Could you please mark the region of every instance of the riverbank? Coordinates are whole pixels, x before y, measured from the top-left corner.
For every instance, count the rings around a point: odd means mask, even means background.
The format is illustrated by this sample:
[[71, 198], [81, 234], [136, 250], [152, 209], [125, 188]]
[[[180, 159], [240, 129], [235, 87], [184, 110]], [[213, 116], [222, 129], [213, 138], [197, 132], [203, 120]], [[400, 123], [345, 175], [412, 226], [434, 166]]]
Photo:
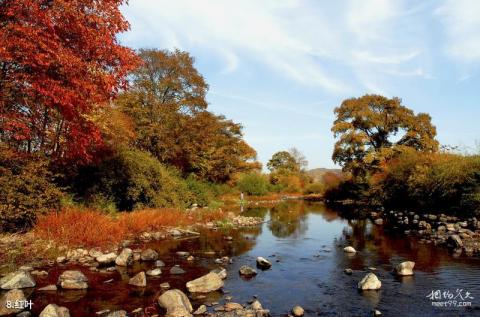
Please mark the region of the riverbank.
[[461, 255], [472, 256], [480, 255], [480, 221], [475, 217], [460, 218], [456, 216], [441, 214], [437, 215], [428, 213], [420, 214], [413, 212], [401, 212], [392, 210], [387, 212], [371, 212], [369, 216], [374, 224], [399, 231], [406, 235], [413, 236], [419, 239], [419, 243], [431, 244], [440, 247], [445, 247], [451, 250], [453, 255], [457, 257]]

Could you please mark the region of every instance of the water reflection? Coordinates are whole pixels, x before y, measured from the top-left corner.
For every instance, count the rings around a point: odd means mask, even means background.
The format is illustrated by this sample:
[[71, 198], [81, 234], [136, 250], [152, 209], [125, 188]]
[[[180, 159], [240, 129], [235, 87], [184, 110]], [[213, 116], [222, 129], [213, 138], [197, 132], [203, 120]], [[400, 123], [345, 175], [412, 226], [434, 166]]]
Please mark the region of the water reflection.
[[[85, 273], [89, 279], [91, 287], [87, 292], [33, 292], [35, 315], [47, 304], [53, 302], [67, 306], [74, 316], [94, 316], [96, 311], [107, 309], [123, 309], [130, 311], [140, 307], [149, 307], [156, 311], [156, 298], [161, 294], [160, 283], [168, 282], [173, 288], [185, 289], [185, 283], [217, 267], [213, 259], [223, 256], [235, 256], [235, 262], [227, 268], [229, 272], [224, 289], [234, 297], [234, 301], [244, 303], [251, 299], [251, 295], [258, 295], [264, 306], [272, 310], [273, 315], [283, 315], [296, 305], [304, 306], [308, 315], [320, 314], [346, 316], [368, 316], [372, 308], [378, 308], [388, 316], [452, 316], [452, 310], [433, 310], [426, 296], [432, 289], [461, 288], [468, 290], [478, 301], [471, 304], [478, 308], [480, 301], [480, 261], [476, 258], [453, 258], [447, 251], [424, 244], [395, 232], [386, 231], [367, 220], [344, 219], [336, 212], [319, 203], [288, 201], [265, 207], [258, 206], [246, 208], [242, 215], [260, 217], [266, 221], [262, 226], [246, 228], [239, 230], [201, 230], [201, 235], [197, 238], [155, 242], [133, 247], [154, 248], [166, 264], [158, 278], [148, 278], [148, 286], [142, 290], [128, 285], [128, 279], [139, 271], [151, 269], [153, 263], [136, 263], [133, 267], [117, 269], [114, 273], [105, 274], [93, 273], [84, 267], [76, 267]], [[252, 279], [241, 279], [238, 275], [238, 268], [245, 264], [254, 266], [257, 255], [267, 257], [274, 264], [270, 270], [262, 271]], [[356, 285], [367, 272], [372, 268], [382, 282], [382, 290], [358, 293]], [[405, 259], [416, 261], [415, 276], [399, 278], [391, 273], [393, 266]], [[215, 291], [204, 298], [192, 298], [194, 307], [204, 303], [224, 302], [224, 294]], [[38, 280], [39, 287], [55, 283], [60, 273], [70, 266], [51, 268], [49, 276]], [[168, 275], [169, 268], [177, 264], [187, 271], [184, 275]], [[176, 251], [188, 251], [196, 257], [192, 263], [176, 255]], [[342, 249], [345, 245], [353, 245], [359, 252], [353, 255], [345, 254]], [[470, 314], [476, 311], [463, 309], [455, 311], [453, 315]], [[344, 272], [344, 268], [353, 268], [353, 274], [347, 276]], [[226, 235], [231, 236], [231, 240], [224, 239]], [[113, 279], [111, 283], [104, 282]]]

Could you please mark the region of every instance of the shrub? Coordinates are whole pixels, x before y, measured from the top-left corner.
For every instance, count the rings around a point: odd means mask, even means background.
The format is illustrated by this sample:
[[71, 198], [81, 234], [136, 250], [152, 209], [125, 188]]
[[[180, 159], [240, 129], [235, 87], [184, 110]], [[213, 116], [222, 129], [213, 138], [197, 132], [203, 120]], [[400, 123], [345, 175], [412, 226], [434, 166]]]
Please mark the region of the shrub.
[[47, 162], [38, 157], [28, 156], [19, 157], [11, 153], [6, 150], [2, 150], [0, 156], [0, 231], [19, 231], [28, 229], [35, 223], [37, 216], [59, 207], [62, 196], [62, 191], [57, 187], [53, 181], [53, 176], [47, 167]]
[[266, 194], [268, 191], [269, 183], [267, 178], [263, 175], [259, 173], [250, 173], [241, 175], [237, 183], [237, 186], [239, 190], [246, 193], [250, 195], [256, 195], [258, 196]]
[[311, 183], [307, 185], [306, 185], [304, 190], [304, 194], [323, 194], [325, 187], [323, 183]]
[[216, 195], [214, 185], [209, 183], [204, 182], [197, 179], [193, 176], [189, 176], [185, 181], [188, 190], [191, 194], [192, 198], [192, 203], [196, 203], [200, 206], [208, 206], [211, 201], [213, 201]]
[[104, 160], [98, 166], [91, 166], [80, 169], [75, 184], [77, 192], [91, 202], [99, 197], [104, 197], [100, 200], [105, 202], [114, 201], [118, 210], [129, 210], [147, 208], [178, 207], [184, 207], [193, 199], [189, 193], [187, 186], [174, 170], [167, 168], [156, 159], [148, 153], [137, 150], [120, 149], [112, 156]]
[[480, 213], [480, 156], [467, 156], [443, 153], [431, 154], [423, 154], [411, 151], [404, 153], [384, 167], [382, 172], [372, 177], [372, 190], [387, 206], [396, 207], [423, 209], [433, 212], [454, 212], [466, 214]]

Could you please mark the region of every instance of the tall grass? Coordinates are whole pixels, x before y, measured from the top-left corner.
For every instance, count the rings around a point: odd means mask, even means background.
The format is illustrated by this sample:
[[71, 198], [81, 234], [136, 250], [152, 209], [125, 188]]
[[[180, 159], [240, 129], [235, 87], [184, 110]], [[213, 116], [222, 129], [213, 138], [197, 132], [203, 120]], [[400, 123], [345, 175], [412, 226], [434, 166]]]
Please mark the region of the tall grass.
[[119, 214], [115, 216], [108, 215], [99, 211], [88, 209], [68, 208], [56, 213], [50, 213], [39, 218], [34, 229], [34, 235], [40, 239], [56, 242], [55, 243], [72, 247], [77, 247], [81, 246], [86, 247], [101, 247], [115, 245], [124, 239], [141, 233], [147, 231], [157, 231], [174, 226], [186, 226], [199, 222], [214, 221], [223, 218], [224, 214], [219, 210], [213, 210], [203, 209], [193, 212], [187, 212], [175, 209], [149, 209]]

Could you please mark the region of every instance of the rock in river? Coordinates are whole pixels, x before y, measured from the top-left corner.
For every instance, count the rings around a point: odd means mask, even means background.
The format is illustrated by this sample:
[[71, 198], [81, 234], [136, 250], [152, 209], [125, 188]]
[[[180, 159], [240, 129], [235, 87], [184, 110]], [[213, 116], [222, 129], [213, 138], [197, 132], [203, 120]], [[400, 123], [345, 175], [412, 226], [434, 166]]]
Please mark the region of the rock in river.
[[59, 276], [58, 283], [59, 286], [64, 289], [87, 289], [88, 287], [88, 283], [87, 285], [88, 280], [84, 274], [82, 272], [74, 270], [69, 270], [65, 271]]
[[395, 273], [400, 276], [404, 276], [413, 275], [413, 269], [415, 265], [415, 262], [411, 261], [406, 261], [399, 264], [395, 267]]
[[175, 275], [185, 274], [187, 272], [177, 265], [176, 265], [174, 266], [170, 269], [170, 274]]
[[43, 311], [40, 313], [39, 317], [70, 317], [69, 310], [65, 307], [61, 307], [55, 304], [49, 304], [49, 305], [45, 307]]
[[115, 261], [117, 257], [117, 254], [113, 252], [106, 254], [99, 255], [101, 256], [96, 257], [96, 261], [100, 264], [102, 265], [106, 265], [113, 264]]
[[144, 261], [156, 261], [158, 258], [158, 254], [155, 250], [151, 249], [147, 249], [141, 252], [141, 260]]
[[5, 290], [18, 289], [34, 287], [36, 284], [30, 273], [28, 271], [21, 270], [14, 272], [8, 274], [4, 277], [0, 279], [0, 288]]
[[162, 272], [160, 268], [154, 268], [156, 269], [148, 270], [146, 273], [147, 275], [152, 276], [157, 276], [161, 275]]
[[116, 265], [121, 266], [128, 266], [132, 264], [133, 262], [133, 251], [129, 248], [124, 248], [118, 256], [115, 261]]
[[343, 252], [350, 253], [355, 253], [357, 252], [352, 246], [348, 246], [343, 249], [345, 251]]
[[187, 296], [181, 291], [177, 289], [172, 289], [174, 290], [169, 290], [162, 294], [158, 299], [158, 304], [166, 310], [166, 317], [190, 317], [193, 310], [193, 308]]
[[247, 277], [252, 276], [253, 276], [257, 275], [257, 271], [254, 269], [246, 265], [240, 267], [239, 271], [240, 275], [247, 276]]
[[358, 284], [358, 289], [363, 290], [376, 290], [381, 288], [381, 282], [374, 273], [368, 273]]
[[215, 273], [211, 272], [201, 277], [187, 283], [186, 286], [189, 292], [194, 293], [206, 293], [210, 292], [215, 291], [223, 287], [224, 284], [222, 279]]
[[128, 284], [133, 285], [139, 287], [146, 287], [147, 283], [146, 275], [145, 272], [142, 271], [130, 279]]
[[271, 262], [266, 259], [263, 257], [257, 257], [256, 262], [258, 267], [262, 269], [267, 269], [271, 267], [272, 266]]
[[17, 313], [18, 313], [25, 309], [23, 307], [19, 307], [15, 308], [14, 305], [15, 302], [22, 302], [26, 301], [26, 298], [22, 290], [16, 289], [12, 289], [3, 295], [0, 299], [0, 316], [6, 316]]
[[304, 309], [300, 306], [295, 306], [294, 308], [293, 306], [292, 312], [293, 316], [298, 317], [300, 317], [304, 315]]

